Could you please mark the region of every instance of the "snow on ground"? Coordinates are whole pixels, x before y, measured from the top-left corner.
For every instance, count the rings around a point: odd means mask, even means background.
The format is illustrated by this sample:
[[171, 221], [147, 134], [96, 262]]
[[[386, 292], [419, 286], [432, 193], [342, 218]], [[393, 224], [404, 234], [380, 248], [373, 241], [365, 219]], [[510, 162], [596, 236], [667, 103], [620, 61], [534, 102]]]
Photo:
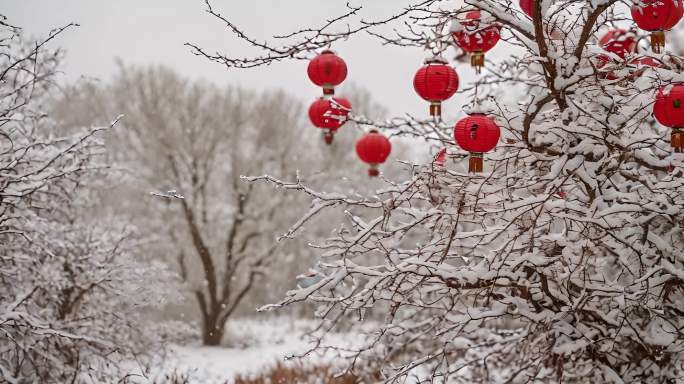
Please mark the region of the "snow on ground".
[[[173, 346], [171, 355], [160, 370], [152, 373], [152, 377], [160, 377], [173, 371], [190, 374], [190, 384], [219, 384], [232, 383], [236, 374], [246, 376], [260, 372], [279, 363], [291, 364], [295, 361], [286, 361], [287, 357], [306, 352], [312, 345], [305, 333], [313, 329], [317, 323], [310, 320], [297, 320], [281, 317], [266, 319], [236, 319], [228, 323], [223, 347], [185, 346]], [[326, 337], [326, 345], [350, 345], [350, 343], [362, 342], [363, 337], [354, 331], [354, 338], [347, 334], [332, 334]], [[297, 361], [319, 364], [331, 362], [335, 357], [316, 354]]]

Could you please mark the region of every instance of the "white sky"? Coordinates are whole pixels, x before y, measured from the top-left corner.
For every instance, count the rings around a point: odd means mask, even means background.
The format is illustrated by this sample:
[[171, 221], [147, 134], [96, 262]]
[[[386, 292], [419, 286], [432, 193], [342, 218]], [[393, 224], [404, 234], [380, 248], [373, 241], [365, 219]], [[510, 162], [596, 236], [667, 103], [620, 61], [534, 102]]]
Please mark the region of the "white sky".
[[[254, 51], [224, 28], [218, 20], [206, 13], [204, 0], [0, 0], [0, 12], [6, 15], [12, 24], [22, 27], [32, 36], [45, 36], [51, 29], [73, 21], [82, 25], [66, 33], [55, 44], [67, 49], [67, 58], [64, 67], [65, 80], [72, 81], [82, 76], [106, 79], [116, 70], [115, 57], [129, 64], [165, 64], [190, 77], [202, 77], [220, 84], [232, 83], [259, 89], [272, 88], [285, 89], [305, 101], [312, 99], [321, 92], [308, 81], [305, 61], [290, 61], [250, 70], [227, 69], [221, 65], [193, 55], [184, 42], [194, 42], [212, 52], [219, 51], [235, 56], [248, 56]], [[418, 116], [427, 115], [427, 105], [415, 93], [412, 86], [413, 75], [428, 53], [419, 49], [401, 49], [381, 46], [378, 41], [370, 37], [362, 36], [332, 47], [347, 61], [349, 69], [348, 80], [364, 85], [395, 115], [410, 113]], [[213, 0], [214, 7], [250, 34], [262, 39], [281, 33], [289, 32], [304, 26], [322, 24], [326, 18], [344, 13], [346, 0]], [[408, 0], [356, 0], [365, 7], [362, 16], [370, 20], [385, 17], [399, 9]], [[454, 115], [460, 112], [462, 100], [455, 98], [445, 104], [445, 115]], [[460, 64], [457, 68], [462, 84], [473, 75], [467, 64]]]

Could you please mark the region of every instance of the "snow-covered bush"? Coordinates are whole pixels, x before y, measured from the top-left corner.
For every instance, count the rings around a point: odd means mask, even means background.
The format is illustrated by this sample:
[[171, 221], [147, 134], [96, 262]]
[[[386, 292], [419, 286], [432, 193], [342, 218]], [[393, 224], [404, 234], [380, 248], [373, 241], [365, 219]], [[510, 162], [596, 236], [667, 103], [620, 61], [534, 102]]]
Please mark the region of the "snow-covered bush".
[[138, 260], [136, 250], [140, 240], [135, 229], [100, 206], [98, 190], [112, 183], [100, 136], [115, 125], [88, 129], [65, 137], [45, 113], [47, 100], [54, 81], [61, 54], [46, 45], [69, 26], [53, 31], [47, 39], [37, 42], [23, 40], [21, 29], [12, 26], [3, 19], [0, 23], [0, 382], [18, 383], [115, 382], [122, 379], [130, 372], [138, 372], [162, 352], [164, 337], [172, 334], [166, 325], [145, 324], [141, 319], [146, 307], [164, 304], [167, 293], [176, 291], [173, 276], [162, 267]]
[[[533, 1], [535, 18], [530, 19], [508, 0], [455, 1], [408, 1], [380, 20], [366, 18], [361, 7], [352, 7], [328, 22], [275, 39], [279, 44], [262, 43], [211, 7], [209, 11], [238, 36], [262, 51], [256, 58], [237, 58], [209, 54], [197, 47], [195, 52], [231, 67], [256, 67], [289, 58], [308, 59], [317, 51], [366, 31], [395, 47], [428, 47], [428, 57], [445, 55], [450, 47], [449, 24], [459, 13], [477, 6], [503, 26], [504, 46], [511, 54], [488, 64], [483, 75], [463, 87], [476, 108], [496, 119], [503, 132], [497, 151], [486, 154], [486, 172], [479, 174], [466, 173], [463, 162], [467, 154], [453, 144], [454, 121], [408, 117], [372, 122], [358, 115], [353, 118], [396, 135], [419, 136], [436, 147], [449, 147], [448, 165], [416, 164], [407, 180], [390, 183], [374, 197], [322, 193], [299, 181], [289, 182], [267, 177], [251, 178], [310, 195], [314, 208], [289, 233], [304, 227], [310, 217], [332, 208], [344, 208], [346, 219], [333, 236], [313, 243], [320, 252], [321, 280], [291, 293], [278, 306], [304, 301], [319, 303], [325, 326], [333, 326], [346, 314], [363, 319], [366, 312], [387, 308], [386, 319], [349, 361], [376, 360], [384, 366], [386, 382], [401, 382], [410, 376], [421, 382], [504, 383], [546, 382], [675, 383], [684, 380], [684, 197], [684, 158], [669, 147], [669, 131], [654, 123], [650, 110], [658, 87], [684, 81], [680, 57], [648, 53], [662, 62], [662, 66], [637, 68], [631, 57], [597, 71], [597, 35], [612, 27], [625, 24], [626, 9], [617, 1]], [[410, 79], [398, 82], [397, 92], [413, 92]], [[423, 59], [416, 51], [416, 69]], [[641, 51], [647, 51], [645, 38], [641, 40]]]

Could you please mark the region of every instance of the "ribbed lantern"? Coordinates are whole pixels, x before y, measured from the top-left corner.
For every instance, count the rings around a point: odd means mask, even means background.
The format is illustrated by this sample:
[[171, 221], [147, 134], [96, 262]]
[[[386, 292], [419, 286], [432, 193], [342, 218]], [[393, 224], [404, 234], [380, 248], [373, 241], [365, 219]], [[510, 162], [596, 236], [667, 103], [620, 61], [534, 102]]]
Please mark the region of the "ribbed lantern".
[[347, 73], [347, 67], [345, 61], [330, 50], [326, 50], [309, 62], [307, 70], [308, 75], [311, 81], [315, 84], [322, 87], [324, 95], [334, 95], [334, 87], [340, 84], [346, 79]]
[[648, 56], [642, 56], [634, 59], [630, 62], [630, 67], [634, 68], [630, 75], [630, 79], [635, 79], [639, 77], [644, 73], [647, 68], [659, 68], [663, 66], [662, 62], [652, 57]]
[[657, 68], [662, 67], [663, 63], [661, 61], [650, 56], [643, 56], [633, 59], [630, 63], [630, 64], [638, 67], [652, 67]]
[[443, 148], [437, 152], [433, 159], [433, 163], [432, 163], [434, 168], [443, 168], [445, 165], [447, 157], [447, 148]]
[[387, 138], [376, 130], [371, 130], [357, 141], [356, 146], [356, 151], [359, 158], [364, 162], [370, 165], [368, 172], [369, 177], [375, 177], [379, 175], [378, 165], [384, 163], [390, 154], [391, 152], [391, 143]]
[[604, 67], [612, 62], [611, 58], [607, 55], [602, 54], [597, 57], [596, 69], [602, 70], [598, 72], [598, 77], [610, 80], [616, 80], [619, 78], [614, 72], [609, 70], [605, 70]]
[[[628, 73], [623, 78], [633, 80], [641, 76], [647, 68], [651, 67], [653, 68], [662, 67], [662, 62], [650, 56], [642, 56], [631, 59], [626, 67], [628, 69]], [[599, 55], [596, 67], [601, 70], [612, 61], [607, 55]], [[599, 72], [599, 77], [611, 80], [616, 80], [620, 78], [616, 73], [610, 70], [606, 70]]]
[[663, 125], [672, 129], [671, 136], [671, 146], [675, 152], [684, 152], [684, 84], [676, 84], [670, 86], [662, 87], [659, 89], [653, 108], [653, 114], [658, 121]]
[[500, 38], [500, 24], [493, 22], [489, 23], [484, 20], [481, 11], [477, 10], [466, 12], [463, 17], [454, 21], [451, 31], [456, 44], [463, 50], [471, 54], [471, 65], [475, 68], [478, 73], [484, 65], [485, 53], [495, 46]]
[[624, 59], [629, 54], [634, 53], [637, 45], [635, 34], [633, 32], [621, 29], [611, 29], [601, 37], [598, 44], [605, 50], [616, 55], [622, 59]]
[[351, 111], [351, 104], [347, 99], [339, 97], [334, 97], [330, 99], [324, 98], [320, 98], [312, 103], [309, 109], [309, 117], [313, 125], [320, 129], [324, 129], [324, 139], [327, 144], [332, 144], [335, 132], [346, 123], [348, 113]]
[[670, 30], [677, 24], [684, 14], [684, 10], [682, 0], [636, 0], [631, 7], [631, 14], [634, 21], [639, 28], [651, 32], [651, 47], [654, 52], [660, 53], [665, 44], [665, 35], [664, 31]]
[[535, 6], [535, 2], [538, 0], [519, 0], [519, 5], [522, 11], [531, 18], [535, 17], [534, 16]]
[[426, 64], [417, 71], [414, 77], [413, 83], [415, 91], [425, 100], [430, 102], [430, 116], [441, 116], [441, 103], [454, 95], [458, 88], [459, 83], [459, 79], [455, 70], [443, 60], [435, 58], [427, 61]]
[[[627, 56], [635, 51], [637, 43], [635, 34], [633, 32], [621, 29], [612, 29], [605, 33], [599, 40], [599, 45], [606, 51], [617, 55], [620, 59], [624, 60]], [[596, 66], [600, 70], [615, 60], [610, 56], [605, 54], [599, 54]], [[602, 71], [598, 73], [600, 77], [610, 80], [616, 80], [619, 78], [613, 71]]]
[[469, 165], [469, 172], [483, 172], [483, 154], [490, 151], [495, 148], [499, 140], [500, 134], [500, 129], [492, 119], [481, 113], [475, 113], [458, 121], [455, 127], [454, 132], [455, 141], [463, 149], [470, 152]]

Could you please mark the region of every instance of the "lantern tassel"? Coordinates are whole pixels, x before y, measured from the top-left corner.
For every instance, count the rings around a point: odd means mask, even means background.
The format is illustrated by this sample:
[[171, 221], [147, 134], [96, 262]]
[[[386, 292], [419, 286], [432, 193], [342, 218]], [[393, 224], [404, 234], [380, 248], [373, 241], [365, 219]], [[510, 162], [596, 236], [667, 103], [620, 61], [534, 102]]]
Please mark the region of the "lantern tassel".
[[380, 172], [379, 173], [378, 164], [373, 163], [375, 164], [370, 164], [370, 166], [368, 170], [368, 176], [371, 177], [378, 177]]
[[430, 116], [436, 117], [440, 117], [441, 115], [441, 102], [439, 101], [433, 101], [432, 103], [431, 101], [429, 112], [430, 112]]
[[333, 143], [334, 137], [334, 131], [330, 130], [327, 130], [323, 132], [324, 143], [325, 141], [326, 145], [330, 145]]
[[653, 31], [651, 34], [651, 47], [654, 53], [661, 53], [661, 52], [665, 45], [665, 32], [661, 30], [657, 31]]
[[483, 165], [484, 161], [483, 157], [483, 153], [473, 152], [472, 152], [469, 159], [469, 172], [474, 173], [479, 173], [483, 171]]
[[684, 152], [684, 130], [683, 130], [679, 128], [675, 128], [672, 130], [671, 137], [671, 146], [674, 150], [674, 152], [679, 153], [680, 153]]
[[476, 73], [480, 74], [481, 70], [481, 69], [484, 65], [485, 61], [485, 57], [483, 52], [476, 52], [471, 55], [471, 66], [475, 68]]

